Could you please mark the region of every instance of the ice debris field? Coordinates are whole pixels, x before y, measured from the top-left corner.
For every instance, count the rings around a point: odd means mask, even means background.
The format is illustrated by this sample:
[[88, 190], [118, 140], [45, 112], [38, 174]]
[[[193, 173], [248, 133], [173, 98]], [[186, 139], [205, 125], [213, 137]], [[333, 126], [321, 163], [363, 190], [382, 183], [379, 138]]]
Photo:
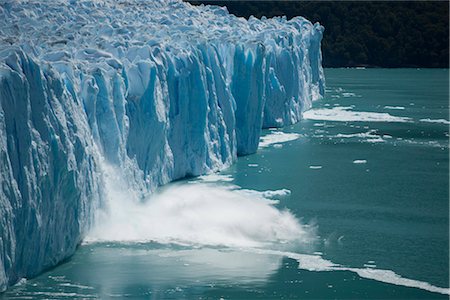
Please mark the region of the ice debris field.
[[299, 121], [304, 110], [310, 108], [312, 101], [325, 93], [320, 49], [323, 27], [303, 18], [243, 19], [229, 14], [226, 9], [212, 6], [195, 7], [181, 1], [107, 0], [0, 0], [0, 182], [0, 292], [23, 278], [33, 276], [71, 256], [94, 222], [96, 213], [104, 207], [108, 191], [104, 182], [106, 174], [112, 172], [127, 183], [127, 188], [137, 199], [145, 197], [159, 186], [179, 178], [204, 174], [229, 166], [238, 156], [256, 152], [262, 128], [285, 126]]

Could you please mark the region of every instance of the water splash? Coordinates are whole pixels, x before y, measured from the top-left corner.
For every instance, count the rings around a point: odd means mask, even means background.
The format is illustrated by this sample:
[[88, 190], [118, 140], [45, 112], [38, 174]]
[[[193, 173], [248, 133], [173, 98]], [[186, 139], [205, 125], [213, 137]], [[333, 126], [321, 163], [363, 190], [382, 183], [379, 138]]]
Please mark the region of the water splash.
[[291, 212], [285, 209], [281, 210], [276, 207], [276, 195], [285, 196], [287, 191], [250, 192], [229, 184], [225, 185], [201, 182], [172, 184], [162, 188], [142, 202], [138, 200], [135, 193], [127, 188], [125, 183], [120, 177], [113, 175], [118, 171], [106, 166], [105, 183], [108, 199], [106, 209], [98, 215], [96, 225], [86, 239], [86, 242], [108, 241], [129, 243], [154, 241], [163, 244], [172, 243], [184, 245], [202, 246], [249, 247], [277, 249], [296, 249], [314, 244], [315, 240], [315, 230], [314, 226], [302, 224]]

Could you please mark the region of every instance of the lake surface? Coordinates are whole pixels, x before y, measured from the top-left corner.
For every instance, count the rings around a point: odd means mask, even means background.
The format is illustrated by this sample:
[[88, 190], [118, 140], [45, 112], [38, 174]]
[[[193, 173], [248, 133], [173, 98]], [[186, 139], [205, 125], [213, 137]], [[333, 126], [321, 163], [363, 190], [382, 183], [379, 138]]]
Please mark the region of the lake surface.
[[315, 103], [313, 108], [299, 124], [278, 130], [265, 130], [262, 144], [257, 154], [239, 158], [236, 164], [219, 174], [178, 182], [163, 188], [151, 204], [133, 210], [133, 216], [108, 220], [109, 224], [89, 237], [70, 260], [36, 278], [21, 282], [0, 296], [6, 298], [141, 298], [156, 299], [349, 298], [436, 298], [449, 299], [449, 111], [448, 70], [410, 69], [326, 69], [327, 91], [324, 99]]

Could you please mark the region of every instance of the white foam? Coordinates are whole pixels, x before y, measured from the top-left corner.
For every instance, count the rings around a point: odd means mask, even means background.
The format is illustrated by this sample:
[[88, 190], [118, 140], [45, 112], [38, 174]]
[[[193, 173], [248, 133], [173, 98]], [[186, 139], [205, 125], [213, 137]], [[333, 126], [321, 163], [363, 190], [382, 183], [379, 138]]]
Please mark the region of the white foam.
[[336, 264], [328, 260], [322, 258], [321, 256], [317, 255], [300, 254], [294, 253], [288, 253], [288, 255], [287, 256], [298, 261], [299, 263], [299, 268], [304, 270], [313, 271], [325, 271], [332, 270], [332, 268], [336, 267]]
[[312, 109], [307, 111], [303, 113], [303, 118], [310, 120], [330, 121], [347, 122], [398, 122], [403, 123], [413, 121], [407, 117], [393, 116], [387, 113], [370, 112], [352, 111], [350, 107], [334, 107], [329, 109], [327, 108]]
[[69, 283], [62, 283], [58, 285], [66, 287], [71, 287], [81, 289], [94, 289], [93, 287], [84, 285]]
[[90, 242], [104, 241], [127, 242], [144, 242], [155, 241], [161, 243], [175, 243], [185, 245], [205, 245], [233, 247], [264, 247], [270, 245], [274, 247], [281, 245], [285, 247], [314, 242], [315, 236], [308, 226], [301, 224], [292, 213], [287, 210], [280, 210], [273, 206], [278, 202], [267, 198], [286, 195], [291, 192], [286, 190], [259, 192], [250, 193], [236, 188], [203, 183], [189, 184], [175, 184], [162, 188], [149, 199], [141, 203], [114, 178], [106, 178], [106, 184], [108, 192], [107, 210], [97, 217], [97, 224], [89, 234], [85, 241]]
[[98, 298], [94, 295], [87, 295], [75, 293], [55, 292], [32, 292], [32, 295], [35, 296], [45, 296], [45, 300], [48, 297], [55, 299], [68, 298], [66, 297], [82, 299], [93, 298]]
[[247, 165], [250, 167], [257, 167], [260, 165], [252, 163]]
[[234, 180], [232, 176], [233, 175], [227, 175], [215, 173], [210, 173], [212, 174], [204, 175], [197, 178], [201, 180], [204, 182], [218, 182], [222, 181], [223, 182], [230, 182]]
[[374, 280], [381, 282], [402, 286], [417, 288], [441, 294], [450, 295], [450, 288], [445, 288], [437, 287], [426, 282], [405, 278], [401, 276], [390, 270], [385, 270], [369, 268], [333, 268], [339, 270], [346, 270], [351, 271], [357, 273], [361, 277]]
[[286, 133], [279, 131], [275, 131], [260, 138], [259, 147], [259, 148], [263, 148], [271, 146], [270, 145], [283, 143], [295, 140], [297, 140], [302, 135], [295, 133]]
[[382, 138], [391, 138], [390, 136], [384, 135], [381, 137], [380, 135], [376, 134], [376, 130], [369, 130], [369, 131], [361, 133], [349, 134], [338, 134], [334, 137], [339, 138], [359, 138], [363, 139], [364, 142], [373, 143], [377, 143], [384, 142], [386, 141]]
[[404, 110], [405, 108], [406, 107], [398, 106], [384, 106], [385, 109], [396, 110]]
[[370, 130], [366, 132], [365, 132], [349, 134], [344, 134], [340, 133], [335, 135], [336, 136], [330, 136], [330, 138], [342, 138], [340, 139], [347, 138], [358, 138], [362, 139], [363, 142], [372, 143], [381, 143], [386, 141], [383, 139], [390, 139], [393, 137], [389, 135], [385, 135], [379, 136], [381, 135], [376, 134], [377, 130]]
[[367, 160], [354, 160], [353, 163], [356, 164], [366, 164], [367, 162]]
[[439, 123], [449, 125], [450, 123], [450, 121], [443, 119], [433, 119], [428, 118], [424, 119], [420, 119], [421, 122], [435, 123]]
[[311, 169], [320, 169], [323, 167], [319, 165], [312, 165], [308, 167]]
[[374, 143], [381, 143], [386, 141], [384, 140], [380, 137], [376, 138], [366, 139], [365, 142]]
[[256, 196], [268, 199], [277, 199], [285, 197], [290, 195], [291, 191], [287, 189], [272, 190], [260, 191], [244, 189], [238, 191], [244, 193], [251, 195], [252, 196]]
[[340, 133], [335, 136], [337, 138], [376, 138], [380, 137], [376, 134], [376, 130], [370, 130], [367, 132], [358, 133], [350, 134], [342, 134]]

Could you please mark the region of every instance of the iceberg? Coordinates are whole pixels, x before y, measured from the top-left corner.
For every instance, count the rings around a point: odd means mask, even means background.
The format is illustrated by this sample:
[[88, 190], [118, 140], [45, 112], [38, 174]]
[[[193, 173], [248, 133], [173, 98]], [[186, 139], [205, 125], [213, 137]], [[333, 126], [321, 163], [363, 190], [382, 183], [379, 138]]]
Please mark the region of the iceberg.
[[324, 79], [320, 49], [323, 27], [300, 17], [289, 20], [283, 17], [257, 19], [252, 17], [248, 20], [231, 15], [225, 8], [214, 6], [193, 6], [180, 0], [147, 1], [143, 0], [58, 0], [50, 1], [0, 0], [0, 292], [23, 278], [31, 277], [71, 256], [95, 220], [96, 212], [102, 209], [107, 192], [104, 182], [105, 173], [114, 172], [125, 178], [130, 190], [141, 195], [151, 194], [157, 187], [179, 178], [206, 174], [226, 168], [236, 160], [237, 156], [253, 153], [257, 150], [262, 128], [286, 126], [299, 121], [303, 112], [311, 107], [311, 102], [324, 94]]

